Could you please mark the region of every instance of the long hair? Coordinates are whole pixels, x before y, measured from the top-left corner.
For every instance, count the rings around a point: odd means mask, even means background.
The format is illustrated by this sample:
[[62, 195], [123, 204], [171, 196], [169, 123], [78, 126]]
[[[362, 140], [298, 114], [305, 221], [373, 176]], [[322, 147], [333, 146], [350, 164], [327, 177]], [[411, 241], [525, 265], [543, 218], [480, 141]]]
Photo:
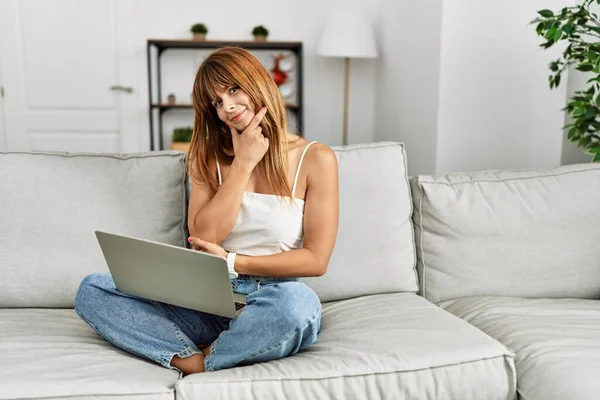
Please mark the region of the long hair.
[[217, 191], [218, 181], [214, 168], [218, 157], [219, 162], [231, 164], [233, 160], [233, 146], [230, 131], [227, 125], [220, 120], [213, 105], [216, 93], [236, 85], [247, 94], [254, 107], [255, 112], [266, 106], [268, 110], [261, 123], [262, 133], [269, 141], [269, 147], [265, 155], [256, 167], [266, 179], [271, 189], [278, 195], [293, 197], [287, 178], [288, 154], [286, 109], [279, 90], [271, 76], [260, 61], [248, 51], [235, 47], [223, 47], [210, 54], [201, 64], [197, 72], [193, 89], [193, 105], [195, 113], [193, 132], [187, 159], [187, 168], [191, 178], [209, 186], [213, 195]]

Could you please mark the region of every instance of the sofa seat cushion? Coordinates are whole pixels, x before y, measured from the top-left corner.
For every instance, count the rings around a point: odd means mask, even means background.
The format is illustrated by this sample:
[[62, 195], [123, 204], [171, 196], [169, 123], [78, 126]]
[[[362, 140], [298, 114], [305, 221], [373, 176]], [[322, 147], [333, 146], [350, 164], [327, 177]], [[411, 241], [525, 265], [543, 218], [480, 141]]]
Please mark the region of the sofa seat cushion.
[[77, 316], [73, 309], [0, 309], [0, 399], [33, 399], [56, 398], [67, 399], [82, 398], [107, 399], [159, 399], [163, 400], [174, 399], [174, 385], [180, 373], [130, 355], [112, 346], [97, 334]]
[[485, 297], [471, 297], [439, 303], [442, 307], [472, 324], [512, 349], [516, 354], [516, 363], [518, 391], [522, 399], [533, 400], [574, 399], [590, 399], [600, 397], [600, 305], [600, 300], [564, 299], [536, 299]]
[[176, 389], [178, 399], [340, 399], [344, 398], [385, 399], [512, 399], [516, 397], [516, 385], [512, 352], [500, 343], [463, 321], [415, 294], [409, 293], [394, 293], [368, 296], [323, 304], [322, 328], [317, 343], [296, 355], [279, 360], [207, 373], [190, 375], [177, 382]]

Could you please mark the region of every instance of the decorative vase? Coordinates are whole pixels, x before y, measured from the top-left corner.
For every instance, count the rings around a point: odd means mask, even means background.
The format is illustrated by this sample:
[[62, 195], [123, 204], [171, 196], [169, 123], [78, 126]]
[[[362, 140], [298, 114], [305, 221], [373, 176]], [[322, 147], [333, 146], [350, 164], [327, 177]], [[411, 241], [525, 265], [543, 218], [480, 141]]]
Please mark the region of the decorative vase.
[[204, 33], [193, 33], [193, 39], [197, 41], [204, 41], [206, 38], [206, 34]]

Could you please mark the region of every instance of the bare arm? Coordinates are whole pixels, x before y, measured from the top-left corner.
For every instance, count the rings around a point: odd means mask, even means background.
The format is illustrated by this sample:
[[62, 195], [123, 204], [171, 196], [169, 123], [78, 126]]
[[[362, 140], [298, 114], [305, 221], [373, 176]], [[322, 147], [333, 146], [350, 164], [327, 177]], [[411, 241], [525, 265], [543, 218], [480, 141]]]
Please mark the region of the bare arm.
[[255, 256], [237, 255], [234, 268], [237, 273], [258, 276], [287, 277], [322, 276], [326, 271], [334, 246], [338, 228], [339, 210], [338, 169], [336, 155], [329, 147], [319, 144], [310, 155], [310, 167], [307, 175], [308, 179], [304, 215], [304, 244], [303, 248], [266, 256]]
[[250, 178], [252, 170], [239, 165], [234, 161], [226, 179], [214, 196], [210, 198], [208, 186], [194, 181], [189, 203], [188, 226], [191, 235], [215, 243], [220, 244], [229, 234], [235, 225], [239, 212], [243, 194]]
[[254, 117], [248, 126], [241, 134], [234, 128], [230, 127], [234, 151], [234, 160], [222, 185], [211, 200], [208, 186], [201, 182], [194, 181], [188, 209], [188, 228], [192, 236], [214, 243], [219, 244], [227, 237], [235, 225], [239, 212], [244, 192], [254, 168], [264, 156], [269, 146], [268, 139], [262, 135], [262, 129], [259, 125], [267, 111], [264, 107]]

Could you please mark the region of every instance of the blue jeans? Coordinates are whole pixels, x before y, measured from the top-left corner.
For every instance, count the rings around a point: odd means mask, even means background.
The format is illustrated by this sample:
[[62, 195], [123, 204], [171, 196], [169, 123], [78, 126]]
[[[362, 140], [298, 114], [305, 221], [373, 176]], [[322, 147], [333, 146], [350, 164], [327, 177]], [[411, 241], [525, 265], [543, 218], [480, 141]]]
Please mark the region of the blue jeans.
[[316, 342], [321, 320], [321, 305], [317, 296], [309, 287], [295, 279], [282, 279], [242, 276], [232, 280], [232, 287], [235, 292], [247, 295], [247, 304], [237, 318], [232, 319], [124, 294], [116, 289], [110, 274], [91, 274], [82, 281], [75, 297], [75, 310], [79, 316], [110, 343], [130, 353], [151, 360], [171, 369], [177, 369], [169, 364], [174, 355], [184, 358], [200, 353], [200, 348], [213, 344], [209, 355], [205, 359], [205, 370], [211, 371], [283, 358], [292, 355]]

